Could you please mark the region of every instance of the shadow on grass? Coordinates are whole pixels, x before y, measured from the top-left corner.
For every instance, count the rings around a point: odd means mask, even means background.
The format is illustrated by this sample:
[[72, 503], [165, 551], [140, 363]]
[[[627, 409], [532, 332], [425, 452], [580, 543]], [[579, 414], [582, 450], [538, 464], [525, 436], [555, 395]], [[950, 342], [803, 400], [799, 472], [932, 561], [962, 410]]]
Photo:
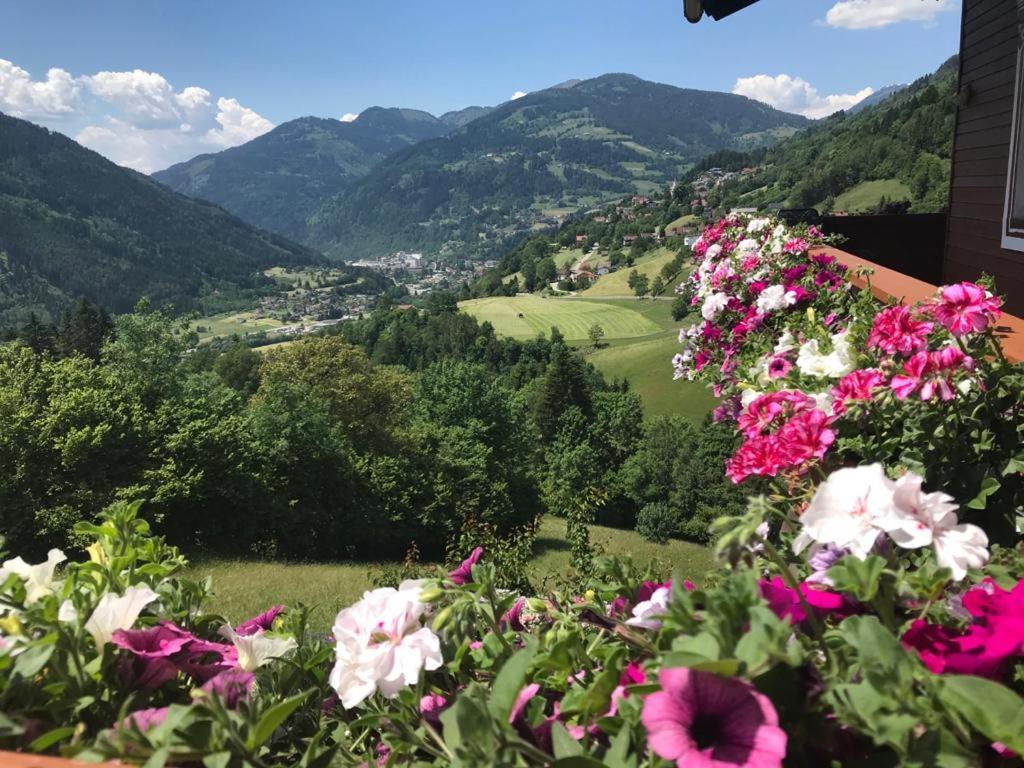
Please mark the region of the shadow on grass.
[[548, 536], [540, 536], [535, 540], [533, 550], [535, 555], [538, 556], [550, 551], [566, 551], [570, 550], [570, 544], [567, 540]]

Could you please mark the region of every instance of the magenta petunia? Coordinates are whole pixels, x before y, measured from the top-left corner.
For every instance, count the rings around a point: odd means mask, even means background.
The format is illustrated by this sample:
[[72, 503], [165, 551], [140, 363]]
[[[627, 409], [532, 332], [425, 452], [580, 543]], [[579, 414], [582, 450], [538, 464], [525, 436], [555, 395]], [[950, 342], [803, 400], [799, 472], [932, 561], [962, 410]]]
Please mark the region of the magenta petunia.
[[166, 721], [169, 711], [170, 710], [166, 707], [137, 710], [131, 713], [118, 723], [117, 728], [127, 730], [133, 728], [137, 728], [143, 732], [160, 725]]
[[476, 547], [466, 559], [456, 568], [447, 575], [456, 585], [463, 585], [472, 582], [472, 568], [480, 559], [483, 554], [483, 547]]
[[200, 690], [206, 693], [214, 693], [222, 699], [228, 709], [235, 709], [239, 702], [248, 699], [252, 692], [255, 680], [255, 674], [238, 668], [222, 671], [202, 685]]
[[682, 768], [693, 766], [703, 768], [776, 768], [781, 766], [786, 752], [787, 736], [779, 726], [776, 712], [769, 699], [744, 681], [685, 668], [667, 668], [658, 673], [662, 690], [645, 697], [641, 718], [648, 735], [648, 744], [654, 753]]
[[247, 636], [255, 634], [260, 631], [270, 631], [276, 618], [286, 610], [285, 605], [275, 605], [266, 611], [242, 623], [235, 628], [236, 635]]

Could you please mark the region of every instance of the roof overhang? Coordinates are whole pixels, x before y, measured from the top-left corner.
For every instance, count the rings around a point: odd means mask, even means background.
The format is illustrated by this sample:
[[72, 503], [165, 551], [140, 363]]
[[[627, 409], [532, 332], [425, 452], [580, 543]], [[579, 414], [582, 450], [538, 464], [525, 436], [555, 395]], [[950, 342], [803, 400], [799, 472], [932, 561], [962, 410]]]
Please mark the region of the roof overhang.
[[683, 0], [685, 18], [692, 23], [698, 22], [706, 14], [717, 21], [738, 11], [758, 1], [759, 0]]

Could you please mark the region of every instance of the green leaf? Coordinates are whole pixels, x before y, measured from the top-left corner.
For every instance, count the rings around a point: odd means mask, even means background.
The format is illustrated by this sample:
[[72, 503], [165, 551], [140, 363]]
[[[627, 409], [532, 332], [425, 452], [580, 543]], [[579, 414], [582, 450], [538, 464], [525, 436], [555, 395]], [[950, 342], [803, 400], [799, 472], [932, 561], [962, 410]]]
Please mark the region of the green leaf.
[[487, 711], [470, 697], [480, 688], [475, 684], [463, 691], [456, 699], [453, 705], [444, 711], [440, 717], [444, 730], [444, 737], [449, 747], [455, 750], [461, 745], [471, 745], [478, 748], [488, 748], [493, 742], [493, 733], [491, 729], [491, 719]]
[[610, 768], [632, 768], [636, 763], [635, 757], [630, 758], [630, 732], [629, 728], [622, 728], [618, 734], [612, 741], [609, 749], [604, 758], [604, 764]]
[[207, 755], [203, 759], [203, 765], [207, 768], [226, 768], [231, 758], [231, 753], [227, 751], [222, 751]]
[[580, 743], [573, 738], [568, 732], [562, 723], [555, 721], [552, 726], [551, 734], [552, 738], [552, 746], [555, 758], [558, 759], [584, 755], [584, 751]]
[[248, 743], [249, 749], [254, 749], [268, 741], [278, 727], [296, 710], [303, 700], [308, 696], [308, 692], [304, 692], [277, 703], [268, 709], [263, 715], [250, 736]]
[[63, 739], [74, 734], [75, 727], [71, 726], [67, 726], [48, 731], [31, 742], [29, 749], [34, 752], [42, 752], [46, 750]]
[[13, 673], [27, 679], [33, 678], [47, 663], [54, 650], [55, 635], [51, 635], [34, 644], [18, 656], [13, 668]]
[[988, 497], [1000, 489], [1001, 483], [994, 477], [988, 476], [983, 479], [978, 494], [970, 501], [966, 505], [969, 509], [986, 509]]
[[161, 747], [153, 753], [143, 766], [143, 768], [163, 768], [170, 756], [170, 750], [166, 747]]
[[949, 708], [957, 712], [976, 729], [990, 740], [1001, 742], [1016, 752], [1024, 754], [1024, 699], [1008, 688], [1000, 684], [980, 677], [949, 675], [941, 678], [940, 698]]
[[845, 557], [828, 571], [828, 578], [832, 580], [834, 589], [853, 596], [862, 602], [868, 602], [876, 596], [886, 562], [882, 557], [872, 555], [863, 560], [853, 556]]
[[527, 673], [536, 653], [536, 642], [531, 639], [529, 643], [507, 660], [498, 673], [494, 681], [488, 706], [491, 714], [495, 720], [503, 723], [507, 721], [518, 694], [525, 684]]
[[591, 757], [580, 755], [558, 759], [551, 764], [551, 768], [604, 768], [605, 764]]

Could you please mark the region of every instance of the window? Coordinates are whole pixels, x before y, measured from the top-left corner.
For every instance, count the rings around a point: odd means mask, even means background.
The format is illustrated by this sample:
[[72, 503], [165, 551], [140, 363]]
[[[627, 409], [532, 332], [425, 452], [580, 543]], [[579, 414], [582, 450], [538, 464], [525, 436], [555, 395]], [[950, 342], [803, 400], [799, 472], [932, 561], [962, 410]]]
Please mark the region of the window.
[[1024, 26], [1022, 22], [1024, 7], [1024, 0], [1018, 0], [1018, 29], [1016, 81], [1013, 110], [1013, 119], [1007, 176], [1007, 187], [1004, 208], [1001, 244], [1003, 248], [1024, 252], [1024, 95], [1022, 91], [1024, 76], [1024, 57], [1022, 51], [1024, 40]]

